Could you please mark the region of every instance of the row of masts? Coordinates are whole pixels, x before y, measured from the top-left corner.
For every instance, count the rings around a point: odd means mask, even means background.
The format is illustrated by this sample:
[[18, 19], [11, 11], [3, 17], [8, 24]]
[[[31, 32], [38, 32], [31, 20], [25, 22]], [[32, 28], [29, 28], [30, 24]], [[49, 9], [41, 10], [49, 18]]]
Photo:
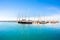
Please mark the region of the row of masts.
[[[39, 18], [36, 20], [35, 18], [31, 19], [33, 18], [29, 19], [31, 18], [26, 19], [28, 18], [18, 18], [18, 23], [25, 23], [29, 24], [27, 23], [36, 24], [44, 24], [51, 23], [56, 24], [54, 23], [59, 23], [59, 21], [57, 20], [42, 20]], [[34, 19], [34, 20], [33, 21], [33, 19]]]
[[[27, 23], [38, 24], [43, 24], [52, 23], [56, 24], [54, 23], [60, 23], [60, 21], [52, 19], [53, 20], [46, 20], [44, 16], [44, 20], [43, 20], [39, 17], [38, 16], [36, 20], [36, 17], [26, 17], [25, 15], [25, 17], [19, 14], [18, 15], [19, 17], [17, 17], [17, 22], [20, 23]], [[22, 17], [20, 17], [20, 16], [21, 16]]]

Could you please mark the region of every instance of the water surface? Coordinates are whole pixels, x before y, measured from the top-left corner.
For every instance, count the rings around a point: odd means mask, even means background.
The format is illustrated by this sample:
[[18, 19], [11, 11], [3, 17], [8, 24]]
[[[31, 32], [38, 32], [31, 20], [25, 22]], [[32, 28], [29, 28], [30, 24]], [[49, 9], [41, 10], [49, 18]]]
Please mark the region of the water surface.
[[53, 25], [55, 24], [52, 25], [48, 24], [50, 25], [45, 24], [47, 25], [43, 24], [41, 25], [37, 25], [29, 24], [31, 25], [27, 24], [21, 24], [10, 22], [11, 23], [7, 22], [1, 22], [0, 25], [0, 40], [60, 40], [60, 24]]

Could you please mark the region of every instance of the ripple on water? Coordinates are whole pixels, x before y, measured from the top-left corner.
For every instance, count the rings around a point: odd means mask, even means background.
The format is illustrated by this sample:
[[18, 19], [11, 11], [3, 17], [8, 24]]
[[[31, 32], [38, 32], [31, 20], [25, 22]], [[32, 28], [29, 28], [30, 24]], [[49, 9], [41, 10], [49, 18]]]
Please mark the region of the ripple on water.
[[55, 25], [55, 27], [52, 25], [44, 25], [46, 24], [40, 25], [27, 25], [26, 23], [26, 25], [15, 23], [10, 23], [6, 22], [8, 23], [0, 23], [0, 40], [60, 40], [60, 29], [55, 29], [60, 26], [59, 24], [57, 25]]

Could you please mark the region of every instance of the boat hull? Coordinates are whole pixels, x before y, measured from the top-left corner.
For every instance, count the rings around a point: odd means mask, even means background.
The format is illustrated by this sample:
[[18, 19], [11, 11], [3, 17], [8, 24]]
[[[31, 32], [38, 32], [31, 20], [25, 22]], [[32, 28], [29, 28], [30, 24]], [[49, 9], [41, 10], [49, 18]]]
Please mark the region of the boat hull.
[[17, 23], [24, 24], [32, 24], [32, 22], [19, 22]]

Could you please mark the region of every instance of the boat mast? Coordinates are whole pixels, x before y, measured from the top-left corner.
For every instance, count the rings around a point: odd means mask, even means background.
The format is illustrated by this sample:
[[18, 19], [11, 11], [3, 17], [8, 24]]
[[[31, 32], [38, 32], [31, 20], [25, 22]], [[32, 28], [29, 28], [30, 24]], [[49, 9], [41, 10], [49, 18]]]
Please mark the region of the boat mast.
[[19, 12], [17, 15], [17, 23], [19, 20]]

